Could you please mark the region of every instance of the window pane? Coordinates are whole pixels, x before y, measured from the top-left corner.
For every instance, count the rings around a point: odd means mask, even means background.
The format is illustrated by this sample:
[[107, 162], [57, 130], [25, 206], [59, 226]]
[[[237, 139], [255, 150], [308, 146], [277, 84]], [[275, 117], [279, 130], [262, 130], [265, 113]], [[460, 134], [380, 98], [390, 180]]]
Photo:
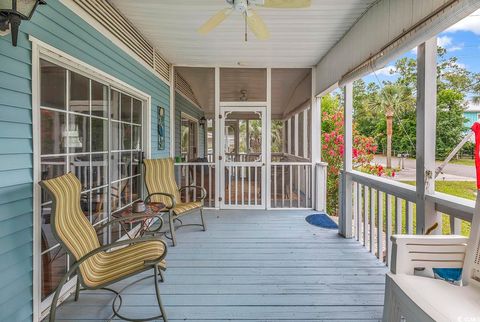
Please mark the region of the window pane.
[[122, 150], [131, 150], [132, 148], [132, 126], [127, 124], [122, 124], [122, 131], [121, 135], [122, 143]]
[[116, 210], [120, 207], [120, 197], [121, 193], [120, 182], [116, 182], [111, 184], [111, 192], [110, 196], [111, 202], [111, 210], [112, 212]]
[[131, 179], [127, 179], [122, 181], [121, 181], [120, 185], [121, 189], [121, 205], [122, 207], [127, 205], [131, 203], [132, 202], [131, 185]]
[[73, 72], [70, 72], [70, 94], [69, 111], [86, 114], [90, 114], [90, 104], [89, 83], [89, 79], [83, 76]]
[[136, 201], [137, 200], [142, 199], [142, 193], [141, 195], [142, 187], [142, 178], [141, 176], [137, 176], [133, 178], [132, 179], [132, 201]]
[[108, 151], [108, 121], [95, 118], [91, 118], [92, 126], [92, 152]]
[[133, 123], [140, 124], [142, 123], [142, 103], [140, 100], [134, 99], [133, 100], [132, 121]]
[[108, 218], [107, 210], [108, 202], [108, 188], [100, 188], [102, 189], [93, 190], [91, 194], [92, 202], [92, 223], [94, 224], [107, 218]]
[[76, 155], [70, 157], [70, 170], [78, 179], [80, 181], [82, 186], [82, 191], [90, 188], [90, 155]]
[[115, 151], [121, 149], [120, 132], [120, 128], [121, 124], [117, 122], [111, 122], [111, 144], [111, 149]]
[[124, 94], [122, 94], [121, 97], [121, 120], [124, 122], [131, 122], [132, 120], [132, 110], [131, 112], [132, 106], [132, 99], [131, 97]]
[[116, 181], [120, 179], [120, 177], [121, 169], [120, 171], [121, 165], [120, 167], [121, 159], [121, 153], [119, 152], [112, 152], [111, 155], [111, 167], [110, 165], [111, 179], [112, 181]]
[[[44, 180], [56, 177], [62, 175], [66, 173], [66, 162], [65, 157], [45, 157], [41, 159], [41, 180]], [[41, 204], [51, 200], [50, 195], [46, 193], [46, 191], [42, 189]]]
[[46, 107], [59, 109], [64, 110], [66, 109], [66, 69], [41, 59], [40, 65], [41, 71], [41, 106]]
[[43, 301], [47, 296], [53, 292], [59, 283], [61, 279], [65, 274], [67, 270], [67, 255], [63, 248], [58, 247], [47, 253], [42, 256], [42, 284], [41, 297]]
[[111, 93], [111, 113], [112, 119], [119, 120], [120, 118], [120, 93], [116, 91], [112, 90]]
[[51, 211], [52, 203], [45, 204], [41, 208], [41, 221], [42, 225], [41, 236], [41, 251], [43, 252], [55, 246], [58, 242], [53, 235], [51, 228]]
[[121, 157], [120, 170], [121, 178], [131, 177], [131, 152], [124, 152]]
[[65, 143], [62, 136], [63, 132], [65, 128], [65, 113], [58, 112], [42, 109], [41, 110], [41, 152], [43, 155], [48, 154], [58, 154], [65, 153]]
[[94, 188], [105, 185], [107, 184], [108, 159], [108, 154], [92, 154], [92, 188]]
[[102, 117], [108, 118], [108, 87], [100, 83], [96, 82], [92, 80], [91, 83], [92, 107], [91, 105], [92, 112], [91, 110], [92, 115]]
[[142, 166], [140, 162], [141, 158], [142, 152], [133, 152], [132, 155], [133, 156], [132, 163], [132, 176], [136, 175], [141, 174], [141, 166]]
[[88, 117], [72, 114], [69, 114], [69, 130], [64, 132], [65, 139], [68, 143], [70, 153], [90, 152], [89, 144], [90, 122], [90, 118]]
[[91, 199], [90, 192], [84, 192], [86, 193], [82, 193], [80, 197], [80, 205], [83, 212], [85, 216], [90, 223], [91, 219], [90, 213], [91, 205]]
[[132, 126], [132, 132], [133, 130], [132, 137], [132, 145], [131, 149], [139, 151], [140, 149], [141, 151], [142, 141], [142, 134], [141, 127], [139, 126]]

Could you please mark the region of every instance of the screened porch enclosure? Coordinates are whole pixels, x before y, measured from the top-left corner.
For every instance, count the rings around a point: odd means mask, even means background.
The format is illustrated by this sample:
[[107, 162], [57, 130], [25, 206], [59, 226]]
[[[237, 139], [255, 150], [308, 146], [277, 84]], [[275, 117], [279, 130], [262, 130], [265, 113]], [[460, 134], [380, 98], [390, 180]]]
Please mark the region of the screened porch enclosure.
[[[181, 79], [176, 90], [176, 94], [186, 98], [205, 114], [206, 120], [203, 126], [203, 146], [196, 149], [202, 152], [196, 160], [183, 160], [176, 163], [177, 179], [182, 185], [200, 184], [207, 189], [206, 203], [207, 207], [224, 209], [243, 207], [263, 209], [278, 208], [301, 209], [326, 209], [322, 201], [315, 203], [316, 194], [324, 195], [325, 165], [320, 163], [319, 148], [312, 153], [312, 145], [319, 145], [319, 113], [312, 115], [312, 69], [302, 68], [271, 69], [263, 68], [216, 68], [176, 67], [177, 78]], [[194, 192], [184, 194], [183, 198], [190, 200], [195, 197]]]

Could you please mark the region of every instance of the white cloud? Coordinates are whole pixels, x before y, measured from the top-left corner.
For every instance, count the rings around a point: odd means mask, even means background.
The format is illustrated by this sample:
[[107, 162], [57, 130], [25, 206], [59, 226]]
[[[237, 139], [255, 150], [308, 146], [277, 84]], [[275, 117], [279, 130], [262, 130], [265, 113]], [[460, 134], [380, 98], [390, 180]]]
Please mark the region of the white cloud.
[[459, 51], [463, 50], [464, 46], [463, 42], [462, 44], [455, 45], [448, 48], [447, 50], [451, 52]]
[[441, 36], [437, 38], [437, 45], [441, 47], [446, 48], [452, 44], [453, 40], [451, 37], [447, 36]]
[[449, 32], [453, 33], [459, 31], [464, 31], [471, 32], [477, 35], [480, 35], [480, 10], [478, 10], [471, 15], [458, 22], [446, 30], [445, 32]]
[[395, 66], [391, 65], [390, 65], [376, 71], [375, 73], [380, 76], [390, 76], [390, 77], [396, 74], [396, 70]]

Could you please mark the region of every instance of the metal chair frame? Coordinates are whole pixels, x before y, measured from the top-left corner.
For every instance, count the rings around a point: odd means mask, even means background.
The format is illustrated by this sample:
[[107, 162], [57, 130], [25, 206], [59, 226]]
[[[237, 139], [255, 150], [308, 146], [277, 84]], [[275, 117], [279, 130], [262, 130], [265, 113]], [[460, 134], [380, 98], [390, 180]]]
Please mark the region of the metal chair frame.
[[[137, 238], [118, 241], [101, 246], [91, 251], [75, 261], [68, 271], [62, 278], [59, 283], [54, 294], [50, 308], [49, 322], [54, 322], [56, 314], [58, 299], [64, 285], [73, 274], [77, 272], [77, 282], [75, 292], [75, 301], [78, 301], [80, 291], [85, 290], [93, 290], [102, 289], [112, 292], [116, 295], [112, 305], [113, 313], [121, 319], [129, 321], [150, 321], [159, 319], [163, 319], [164, 322], [168, 322], [167, 316], [161, 300], [158, 275], [163, 283], [163, 276], [160, 271], [158, 265], [166, 256], [167, 252], [167, 246], [165, 242], [152, 234], [151, 236]], [[114, 248], [127, 246], [140, 243], [148, 242], [150, 241], [159, 241], [164, 244], [164, 251], [162, 255], [155, 259], [144, 262], [144, 267], [139, 270], [94, 287], [89, 287], [85, 285], [80, 269], [81, 264], [96, 254], [110, 250]], [[118, 312], [122, 304], [121, 293], [107, 287], [108, 286], [122, 280], [139, 274], [153, 268], [153, 275], [155, 287], [156, 298], [161, 314], [153, 317], [141, 318], [129, 318], [122, 315]], [[39, 185], [52, 195], [52, 205], [51, 226], [53, 235], [71, 258], [75, 258], [71, 252], [59, 236], [56, 230], [55, 220], [56, 198], [41, 181]], [[108, 221], [104, 224], [99, 226], [96, 230], [102, 229], [125, 220], [134, 219], [142, 215], [132, 215]], [[159, 214], [156, 216], [160, 222], [160, 226], [154, 230], [150, 231], [150, 233], [158, 232], [163, 227], [163, 219]], [[115, 304], [120, 297], [120, 305], [116, 309]], [[144, 277], [136, 282], [145, 279]]]
[[[171, 240], [174, 247], [177, 244], [175, 231], [180, 228], [190, 226], [201, 226], [205, 232], [206, 230], [206, 225], [203, 214], [203, 206], [207, 193], [205, 188], [200, 186], [183, 186], [178, 189], [179, 193], [187, 189], [199, 189], [202, 193], [198, 199], [201, 203], [201, 207], [190, 210], [183, 213], [179, 215], [175, 215], [173, 211], [177, 204], [176, 197], [172, 194], [161, 192], [155, 192], [151, 193], [148, 190], [148, 195], [145, 199], [145, 203], [149, 203], [152, 196], [158, 195], [162, 195], [170, 198], [171, 202], [171, 206], [166, 206], [169, 216], [169, 224], [170, 236], [165, 234], [165, 237]], [[200, 212], [201, 224], [185, 224], [178, 218], [198, 211]], [[179, 221], [180, 225], [175, 226], [175, 221]]]

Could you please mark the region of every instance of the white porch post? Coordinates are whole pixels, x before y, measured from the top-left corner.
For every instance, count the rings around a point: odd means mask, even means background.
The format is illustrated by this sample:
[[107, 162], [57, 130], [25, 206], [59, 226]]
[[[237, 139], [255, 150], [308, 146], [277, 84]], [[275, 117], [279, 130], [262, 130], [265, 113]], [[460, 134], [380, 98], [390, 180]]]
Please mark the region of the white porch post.
[[176, 85], [175, 74], [175, 66], [172, 65], [170, 71], [170, 156], [175, 159], [175, 149], [176, 145], [175, 130], [175, 95], [176, 91], [175, 89]]
[[299, 114], [295, 114], [293, 119], [294, 121], [293, 125], [294, 127], [294, 150], [293, 154], [296, 156], [299, 156]]
[[353, 135], [352, 131], [353, 115], [353, 83], [349, 83], [345, 85], [344, 102], [344, 145], [343, 168], [343, 172], [341, 178], [341, 199], [340, 197], [341, 205], [338, 206], [340, 210], [339, 219], [339, 234], [346, 238], [352, 238], [352, 222], [353, 218], [352, 203], [352, 185], [351, 178], [346, 174], [352, 170], [352, 159]]
[[437, 71], [437, 39], [433, 38], [418, 46], [417, 53], [417, 108], [416, 115], [417, 119], [416, 138], [416, 192], [417, 198], [416, 203], [417, 207], [416, 216], [416, 234], [422, 234], [435, 223], [438, 222], [440, 226], [433, 232], [439, 234], [441, 231], [441, 218], [436, 212], [434, 203], [425, 199], [426, 194], [433, 194], [435, 191], [435, 155], [436, 133], [436, 105], [437, 85], [436, 81]]
[[221, 146], [220, 141], [220, 135], [222, 135], [223, 130], [220, 126], [220, 68], [216, 66], [215, 71], [215, 132], [214, 130], [215, 138], [215, 148], [214, 152], [215, 172], [215, 208], [220, 208], [220, 200], [219, 198], [223, 196], [223, 192], [220, 191], [221, 186], [220, 181], [221, 174], [220, 163], [219, 159]]
[[267, 126], [266, 133], [266, 167], [265, 171], [267, 179], [265, 185], [266, 208], [271, 210], [271, 180], [270, 182], [271, 174], [271, 158], [272, 154], [271, 147], [271, 127], [272, 123], [271, 110], [271, 99], [272, 95], [271, 84], [272, 77], [271, 76], [271, 68], [267, 68], [267, 98], [266, 121]]

